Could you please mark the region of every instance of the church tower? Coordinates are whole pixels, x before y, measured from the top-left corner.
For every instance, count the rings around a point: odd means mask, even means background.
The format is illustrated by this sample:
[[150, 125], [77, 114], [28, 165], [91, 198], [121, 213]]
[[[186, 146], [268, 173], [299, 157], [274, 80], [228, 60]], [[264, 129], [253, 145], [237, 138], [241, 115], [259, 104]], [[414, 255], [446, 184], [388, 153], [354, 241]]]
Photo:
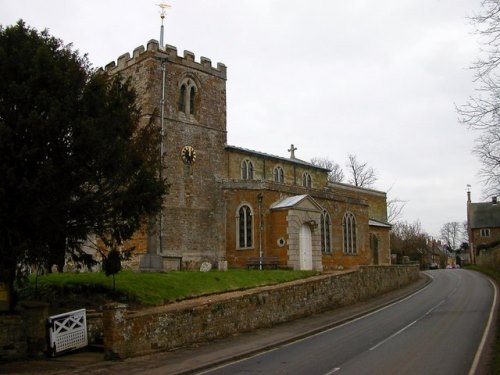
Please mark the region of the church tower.
[[224, 206], [220, 182], [226, 178], [228, 168], [225, 147], [227, 139], [226, 126], [226, 67], [219, 62], [214, 68], [210, 60], [202, 56], [198, 63], [193, 53], [185, 50], [183, 56], [178, 56], [176, 48], [168, 45], [163, 48], [153, 39], [147, 45], [136, 48], [131, 56], [127, 53], [119, 57], [117, 62], [106, 65], [106, 73], [113, 75], [119, 74], [126, 78], [130, 77], [137, 93], [139, 105], [142, 110], [144, 126], [152, 122], [162, 129], [162, 143], [163, 167], [160, 172], [170, 185], [169, 192], [165, 199], [161, 217], [157, 218], [156, 230], [150, 231], [148, 241], [148, 253], [163, 261], [163, 269], [180, 268], [192, 265], [196, 268], [201, 261], [215, 262], [225, 255], [224, 221]]

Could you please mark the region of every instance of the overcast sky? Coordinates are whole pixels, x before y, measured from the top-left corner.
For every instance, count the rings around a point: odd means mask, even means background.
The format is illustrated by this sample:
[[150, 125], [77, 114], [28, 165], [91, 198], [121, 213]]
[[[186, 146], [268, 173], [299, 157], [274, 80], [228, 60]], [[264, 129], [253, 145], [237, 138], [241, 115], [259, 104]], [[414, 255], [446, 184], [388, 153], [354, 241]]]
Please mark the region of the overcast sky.
[[[471, 184], [473, 201], [481, 201], [482, 187], [477, 172], [481, 166], [471, 152], [476, 134], [458, 123], [455, 105], [463, 104], [473, 94], [473, 73], [468, 68], [478, 54], [479, 46], [467, 17], [480, 10], [480, 0], [360, 0], [340, 1], [318, 0], [171, 0], [166, 22], [165, 42], [176, 47], [180, 56], [185, 49], [194, 52], [197, 61], [203, 56], [209, 58], [214, 66], [220, 61], [228, 67], [227, 93], [228, 144], [286, 157], [292, 142], [297, 148], [296, 157], [308, 161], [314, 157], [328, 158], [345, 167], [349, 153], [376, 169], [378, 180], [373, 188], [388, 192], [388, 198], [407, 201], [401, 220], [420, 221], [425, 232], [437, 237], [443, 224], [452, 221], [466, 221], [466, 185]], [[51, 34], [87, 54], [94, 67], [103, 66], [151, 39], [160, 40], [159, 0], [0, 0], [0, 25], [11, 25], [21, 18], [29, 25], [41, 30], [47, 27]]]

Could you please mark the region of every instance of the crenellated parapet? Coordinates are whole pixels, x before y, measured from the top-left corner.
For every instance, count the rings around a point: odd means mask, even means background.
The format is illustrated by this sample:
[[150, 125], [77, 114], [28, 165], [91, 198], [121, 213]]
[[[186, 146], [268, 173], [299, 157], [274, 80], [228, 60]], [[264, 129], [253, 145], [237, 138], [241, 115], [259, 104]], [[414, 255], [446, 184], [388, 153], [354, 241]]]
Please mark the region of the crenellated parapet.
[[185, 50], [182, 57], [177, 55], [177, 48], [173, 46], [167, 45], [161, 49], [157, 40], [151, 40], [147, 43], [147, 47], [141, 46], [134, 49], [131, 56], [128, 52], [118, 57], [117, 62], [113, 61], [105, 66], [105, 71], [111, 74], [114, 74], [127, 68], [149, 57], [153, 57], [159, 60], [165, 59], [171, 63], [178, 64], [213, 75], [223, 79], [227, 79], [227, 67], [222, 63], [217, 63], [217, 67], [213, 67], [211, 60], [203, 56], [200, 58], [200, 62], [196, 62], [194, 53]]

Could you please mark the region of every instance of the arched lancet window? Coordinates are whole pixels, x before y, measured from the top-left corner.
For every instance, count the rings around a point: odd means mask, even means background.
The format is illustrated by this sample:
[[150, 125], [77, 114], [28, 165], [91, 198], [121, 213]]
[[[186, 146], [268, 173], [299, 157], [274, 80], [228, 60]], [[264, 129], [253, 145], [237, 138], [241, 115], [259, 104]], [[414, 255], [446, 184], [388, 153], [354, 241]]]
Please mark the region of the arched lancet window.
[[273, 171], [273, 181], [277, 183], [284, 183], [284, 171], [282, 167], [280, 166], [276, 166]]
[[245, 180], [252, 180], [253, 178], [253, 172], [254, 170], [252, 161], [248, 159], [246, 159], [242, 161], [241, 166], [241, 178]]
[[343, 229], [343, 250], [345, 254], [357, 254], [356, 227], [356, 222], [355, 217], [352, 213], [348, 212], [344, 215], [342, 223]]
[[307, 172], [304, 172], [302, 178], [302, 186], [307, 188], [311, 188], [312, 186], [312, 179], [311, 175]]
[[242, 248], [251, 248], [253, 245], [253, 214], [251, 208], [247, 205], [242, 205], [238, 210], [236, 218], [237, 222], [236, 229], [237, 227], [237, 247], [241, 249]]
[[186, 97], [186, 86], [187, 85], [183, 84], [180, 89], [179, 106], [179, 111], [184, 112], [186, 111], [186, 101], [185, 103]]
[[190, 90], [190, 114], [194, 115], [195, 113], [195, 97], [196, 91], [194, 86], [192, 86]]
[[195, 115], [195, 110], [196, 102], [195, 100], [197, 91], [197, 87], [193, 79], [187, 78], [183, 80], [180, 86], [179, 95], [179, 111], [188, 114]]
[[324, 253], [330, 253], [332, 252], [331, 245], [331, 224], [330, 217], [327, 211], [325, 210], [324, 209], [320, 216], [321, 238], [321, 251]]

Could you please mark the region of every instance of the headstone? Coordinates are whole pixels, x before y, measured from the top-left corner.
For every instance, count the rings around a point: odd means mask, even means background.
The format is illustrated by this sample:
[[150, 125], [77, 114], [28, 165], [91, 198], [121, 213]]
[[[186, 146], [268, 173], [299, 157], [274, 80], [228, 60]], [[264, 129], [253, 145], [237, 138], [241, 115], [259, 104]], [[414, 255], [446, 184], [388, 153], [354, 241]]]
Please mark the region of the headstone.
[[202, 272], [209, 272], [212, 268], [212, 267], [211, 263], [207, 262], [203, 262], [201, 265], [200, 270]]
[[224, 272], [228, 270], [228, 265], [227, 261], [219, 261], [218, 264], [218, 270]]

